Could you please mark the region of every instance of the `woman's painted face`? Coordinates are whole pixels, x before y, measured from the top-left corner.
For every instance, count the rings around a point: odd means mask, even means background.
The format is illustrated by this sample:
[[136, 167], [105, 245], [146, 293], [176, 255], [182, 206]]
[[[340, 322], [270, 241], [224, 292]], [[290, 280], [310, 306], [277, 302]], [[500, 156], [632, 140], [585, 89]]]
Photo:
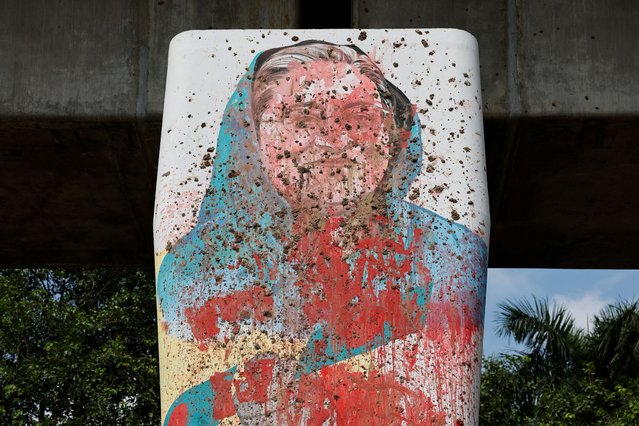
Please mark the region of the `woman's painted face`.
[[332, 212], [340, 212], [347, 206], [352, 206], [364, 195], [371, 192], [378, 186], [387, 168], [391, 150], [390, 132], [393, 125], [393, 115], [386, 111], [374, 83], [349, 64], [322, 60], [306, 63], [292, 62], [287, 75], [271, 85], [274, 93], [260, 118], [259, 132], [262, 161], [275, 188], [296, 208], [306, 208], [318, 205]]

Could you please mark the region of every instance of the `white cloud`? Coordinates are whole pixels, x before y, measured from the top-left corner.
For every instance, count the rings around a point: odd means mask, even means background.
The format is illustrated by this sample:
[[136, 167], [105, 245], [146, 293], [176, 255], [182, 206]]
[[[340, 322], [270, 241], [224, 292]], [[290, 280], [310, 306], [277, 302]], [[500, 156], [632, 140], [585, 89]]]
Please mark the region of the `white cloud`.
[[576, 297], [571, 297], [559, 294], [554, 295], [551, 300], [556, 304], [563, 304], [575, 319], [575, 324], [585, 330], [591, 326], [593, 316], [598, 313], [603, 307], [615, 301], [612, 299], [603, 297], [599, 289], [595, 289]]
[[491, 268], [488, 272], [487, 289], [490, 299], [498, 302], [505, 301], [505, 299], [519, 299], [525, 297], [529, 297], [533, 294], [540, 294], [540, 286], [535, 282], [531, 280], [529, 270], [521, 269], [495, 269]]

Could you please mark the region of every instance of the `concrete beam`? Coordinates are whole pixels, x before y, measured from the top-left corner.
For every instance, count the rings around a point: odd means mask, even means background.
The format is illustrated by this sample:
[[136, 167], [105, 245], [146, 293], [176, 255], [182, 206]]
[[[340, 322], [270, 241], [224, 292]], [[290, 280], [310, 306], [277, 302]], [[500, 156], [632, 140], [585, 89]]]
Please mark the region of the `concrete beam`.
[[[297, 0], [190, 0], [186, 2], [137, 0], [66, 2], [18, 0], [0, 2], [0, 164], [0, 264], [5, 266], [75, 264], [150, 264], [152, 257], [151, 224], [168, 43], [174, 35], [186, 29], [331, 26], [326, 17], [301, 7]], [[639, 201], [633, 196], [639, 183], [635, 169], [639, 161], [639, 83], [637, 47], [639, 36], [634, 27], [639, 18], [639, 4], [630, 0], [542, 2], [495, 0], [467, 2], [398, 0], [388, 4], [381, 0], [354, 0], [352, 18], [354, 27], [454, 27], [468, 30], [479, 38], [492, 220], [491, 267], [560, 267], [635, 268], [639, 266], [639, 222], [636, 218]]]

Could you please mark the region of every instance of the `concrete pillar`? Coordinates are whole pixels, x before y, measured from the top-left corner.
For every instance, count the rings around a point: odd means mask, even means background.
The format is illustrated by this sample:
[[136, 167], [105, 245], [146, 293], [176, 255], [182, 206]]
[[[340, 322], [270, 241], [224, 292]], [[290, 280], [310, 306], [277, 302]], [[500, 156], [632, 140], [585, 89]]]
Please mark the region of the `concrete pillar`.
[[164, 112], [155, 215], [155, 247], [157, 271], [163, 419], [165, 425], [202, 424], [433, 424], [477, 424], [489, 221], [477, 41], [465, 31], [414, 29], [408, 30], [364, 30], [194, 31], [180, 34], [171, 43]]

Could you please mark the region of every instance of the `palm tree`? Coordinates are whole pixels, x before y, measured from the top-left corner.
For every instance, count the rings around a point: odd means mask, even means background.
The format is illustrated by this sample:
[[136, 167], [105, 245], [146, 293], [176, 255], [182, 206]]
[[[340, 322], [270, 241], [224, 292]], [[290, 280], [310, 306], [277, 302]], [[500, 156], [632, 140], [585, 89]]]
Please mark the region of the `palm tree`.
[[528, 350], [523, 352], [530, 360], [530, 367], [537, 373], [542, 373], [552, 379], [564, 376], [568, 369], [577, 362], [583, 347], [583, 332], [575, 326], [575, 320], [563, 305], [556, 305], [551, 308], [547, 299], [539, 299], [533, 296], [532, 302], [526, 299], [522, 299], [514, 302], [509, 300], [498, 305], [499, 311], [496, 319], [497, 327], [497, 334], [502, 337], [512, 337], [518, 343], [525, 345]]
[[538, 424], [544, 405], [541, 401], [553, 389], [557, 389], [565, 385], [573, 389], [577, 384], [570, 373], [580, 358], [583, 345], [583, 332], [575, 326], [575, 320], [563, 305], [557, 305], [550, 307], [547, 299], [539, 299], [533, 296], [532, 301], [525, 299], [514, 301], [508, 300], [498, 305], [497, 324], [497, 334], [502, 337], [512, 337], [518, 344], [522, 344], [527, 348], [509, 360], [519, 389], [511, 391], [513, 406], [532, 424]]
[[590, 339], [590, 344], [595, 360], [599, 374], [611, 378], [623, 376], [630, 377], [639, 377], [639, 299], [631, 301], [624, 301], [620, 300], [602, 309], [599, 314], [594, 317], [593, 323], [594, 327]]
[[[490, 419], [492, 424], [497, 424], [496, 419], [507, 419], [504, 424], [637, 424], [636, 397], [639, 385], [639, 300], [617, 302], [601, 310], [594, 318], [592, 331], [587, 334], [575, 326], [574, 319], [563, 305], [550, 306], [547, 300], [533, 297], [532, 300], [507, 301], [499, 305], [497, 320], [497, 333], [503, 337], [511, 337], [526, 348], [515, 355], [503, 354], [496, 360], [488, 360], [485, 367], [489, 370], [483, 385], [484, 396], [489, 395], [488, 401], [481, 404], [485, 411], [483, 419]], [[492, 393], [501, 396], [499, 402], [506, 405], [506, 414], [501, 414], [491, 403]]]

